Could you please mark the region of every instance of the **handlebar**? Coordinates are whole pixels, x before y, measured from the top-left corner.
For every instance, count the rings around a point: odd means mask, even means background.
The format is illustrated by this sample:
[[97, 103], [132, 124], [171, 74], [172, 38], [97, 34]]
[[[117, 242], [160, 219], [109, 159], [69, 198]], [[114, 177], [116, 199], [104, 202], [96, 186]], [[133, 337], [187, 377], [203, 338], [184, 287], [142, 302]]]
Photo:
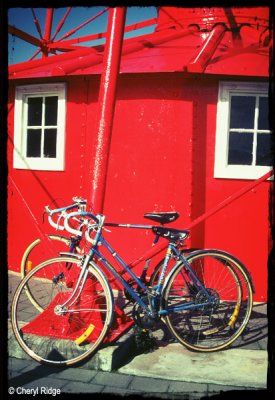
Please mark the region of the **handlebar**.
[[[89, 212], [84, 211], [86, 212], [78, 211], [80, 212], [74, 212], [67, 214], [65, 218], [64, 219], [64, 228], [69, 232], [75, 235], [80, 236], [82, 235], [82, 229], [76, 229], [71, 226], [70, 225], [70, 219], [73, 218], [77, 217], [81, 217], [81, 221], [80, 228], [81, 228], [85, 225], [89, 226], [89, 230], [93, 227], [102, 227], [104, 222], [104, 216], [100, 215], [96, 216]], [[93, 219], [95, 222], [95, 224], [90, 224], [88, 219], [83, 218], [83, 217], [87, 217]], [[86, 234], [86, 237], [88, 241], [92, 240], [87, 238], [90, 236]]]
[[[87, 200], [83, 199], [79, 197], [73, 197], [73, 199], [74, 203], [68, 206], [55, 209], [51, 210], [49, 206], [45, 206], [44, 211], [48, 214], [48, 218], [49, 224], [57, 230], [64, 230], [65, 226], [60, 223], [60, 222], [63, 217], [64, 221], [68, 214], [67, 211], [71, 210], [75, 208], [76, 208], [82, 212], [84, 212], [86, 209]], [[55, 222], [52, 218], [55, 214], [59, 214], [57, 221]]]

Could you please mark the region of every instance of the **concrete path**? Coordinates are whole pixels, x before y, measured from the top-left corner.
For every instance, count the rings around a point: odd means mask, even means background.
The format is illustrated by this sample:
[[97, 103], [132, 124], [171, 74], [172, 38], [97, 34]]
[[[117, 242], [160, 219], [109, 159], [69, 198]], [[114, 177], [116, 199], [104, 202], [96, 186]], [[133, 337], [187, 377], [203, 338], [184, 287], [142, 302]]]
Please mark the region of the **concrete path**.
[[189, 382], [225, 385], [232, 385], [244, 387], [266, 388], [268, 355], [266, 351], [234, 349], [231, 349], [210, 354], [190, 352], [177, 343], [173, 343], [165, 347], [161, 347], [148, 354], [137, 355], [132, 361], [118, 370], [121, 373], [130, 374], [138, 376], [160, 378]]

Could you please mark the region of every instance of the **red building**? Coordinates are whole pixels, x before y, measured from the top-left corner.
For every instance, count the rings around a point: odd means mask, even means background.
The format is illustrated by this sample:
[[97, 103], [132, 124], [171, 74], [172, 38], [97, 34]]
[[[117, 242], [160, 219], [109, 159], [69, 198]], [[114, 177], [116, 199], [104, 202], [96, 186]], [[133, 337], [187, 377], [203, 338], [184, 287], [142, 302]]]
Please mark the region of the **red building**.
[[[255, 301], [267, 301], [267, 262], [269, 251], [269, 202], [271, 181], [259, 179], [271, 170], [271, 135], [268, 116], [269, 58], [272, 36], [269, 30], [269, 9], [264, 7], [223, 9], [219, 8], [188, 9], [172, 7], [160, 7], [154, 33], [124, 40], [118, 82], [103, 211], [111, 222], [145, 223], [143, 213], [151, 211], [177, 211], [182, 215], [172, 226], [180, 228], [192, 227], [189, 245], [193, 247], [218, 248], [230, 252], [242, 260], [251, 272], [256, 288]], [[17, 272], [24, 249], [42, 231], [51, 232], [49, 225], [40, 223], [45, 204], [68, 205], [73, 196], [77, 195], [90, 199], [94, 190], [92, 162], [95, 151], [98, 98], [104, 46], [97, 46], [9, 66], [8, 160], [9, 174], [8, 201], [8, 268]], [[119, 231], [114, 228], [108, 239], [128, 262], [146, 250], [153, 239], [150, 231]]]

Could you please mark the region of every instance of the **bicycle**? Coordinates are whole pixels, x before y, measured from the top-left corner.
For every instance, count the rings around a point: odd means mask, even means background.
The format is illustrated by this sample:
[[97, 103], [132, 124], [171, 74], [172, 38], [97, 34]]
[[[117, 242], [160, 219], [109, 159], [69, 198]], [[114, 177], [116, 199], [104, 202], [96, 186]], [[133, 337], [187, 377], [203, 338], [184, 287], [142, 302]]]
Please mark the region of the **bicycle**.
[[[85, 212], [69, 213], [63, 223], [68, 232], [77, 233], [70, 225], [70, 220], [75, 217], [89, 218], [84, 235], [91, 244], [90, 251], [86, 255], [68, 254], [46, 260], [34, 268], [20, 283], [15, 293], [12, 303], [12, 327], [17, 340], [26, 353], [39, 362], [52, 365], [71, 365], [82, 362], [96, 351], [104, 342], [112, 323], [114, 312], [114, 295], [105, 273], [111, 274], [133, 298], [132, 316], [136, 324], [144, 328], [150, 328], [160, 321], [165, 322], [173, 337], [190, 350], [210, 352], [221, 350], [229, 346], [242, 334], [249, 320], [253, 303], [253, 282], [245, 266], [236, 258], [225, 252], [217, 250], [198, 250], [186, 255], [179, 250], [189, 235], [189, 231], [158, 226], [126, 224], [130, 228], [150, 228], [155, 235], [166, 239], [128, 266], [102, 235], [106, 224], [104, 215]], [[154, 256], [165, 249], [166, 253], [157, 282], [152, 286], [143, 283], [132, 270], [133, 266]], [[43, 305], [43, 311], [32, 308], [26, 297], [25, 288], [30, 286], [40, 292], [40, 300]], [[109, 260], [110, 255], [122, 269], [135, 281], [136, 287], [129, 283], [117, 270]]]
[[[83, 225], [83, 220], [79, 219], [77, 221], [77, 226], [73, 236], [65, 236], [57, 234], [53, 234], [45, 235], [44, 248], [42, 249], [42, 244], [40, 238], [35, 239], [26, 249], [22, 257], [20, 266], [21, 278], [23, 279], [37, 263], [37, 259], [41, 261], [43, 252], [51, 251], [55, 255], [66, 252], [67, 247], [70, 254], [71, 253], [81, 253], [81, 242], [83, 238], [81, 229]], [[73, 203], [67, 206], [51, 210], [49, 206], [45, 206], [44, 213], [47, 213], [48, 217], [48, 221], [51, 226], [57, 230], [65, 230], [64, 224], [62, 222], [68, 214], [68, 211], [71, 211], [76, 208], [80, 211], [86, 211], [87, 200], [76, 196], [72, 198]], [[143, 216], [146, 218], [152, 218], [163, 226], [176, 220], [180, 215], [176, 212], [166, 212], [156, 214], [148, 213]], [[150, 260], [147, 260], [144, 266], [140, 279], [145, 283], [148, 279], [147, 274], [150, 264]], [[151, 283], [156, 280], [163, 261], [162, 259], [154, 269], [150, 281]], [[33, 304], [41, 311], [41, 307], [34, 297], [34, 294], [29, 290], [27, 290], [28, 297]], [[106, 226], [117, 227], [125, 227], [125, 224], [121, 224], [107, 223]], [[125, 295], [129, 302], [133, 300], [127, 291], [125, 291]], [[156, 244], [159, 238], [156, 234], [152, 244], [152, 245]], [[193, 249], [185, 249], [185, 252], [189, 252]], [[55, 222], [53, 219], [54, 216], [58, 218]], [[36, 263], [33, 262], [34, 259]]]
[[[42, 243], [40, 238], [35, 239], [26, 249], [23, 255], [20, 266], [21, 278], [24, 278], [31, 270], [35, 261], [43, 259], [41, 254], [46, 251], [51, 251], [53, 255], [57, 255], [68, 248], [70, 253], [81, 253], [80, 243], [82, 239], [82, 229], [84, 221], [82, 218], [76, 219], [77, 223], [78, 231], [77, 235], [69, 236], [71, 237], [54, 234], [45, 235], [45, 239], [43, 243], [46, 248], [42, 248]], [[86, 211], [86, 207], [87, 201], [79, 197], [73, 197], [73, 204], [68, 206], [52, 210], [46, 205], [44, 212], [48, 214], [48, 218], [49, 224], [57, 230], [66, 230], [62, 222], [68, 214], [68, 211], [76, 209], [79, 211]], [[26, 287], [26, 293], [33, 305], [41, 312], [42, 308], [31, 289], [31, 288]], [[59, 215], [56, 221], [52, 220], [55, 215]]]
[[[79, 246], [82, 238], [82, 234], [75, 235], [70, 237], [56, 234], [45, 235], [46, 250], [43, 249], [43, 251], [53, 251], [55, 255], [65, 248], [69, 248], [69, 253], [80, 253], [81, 251]], [[67, 212], [76, 209], [80, 211], [86, 211], [87, 200], [77, 197], [73, 197], [73, 203], [68, 206], [52, 210], [47, 205], [43, 212], [48, 214], [48, 223], [56, 230], [65, 230], [64, 226], [62, 222], [67, 215]], [[33, 268], [33, 265], [38, 265], [33, 260], [37, 261], [37, 257], [41, 261], [42, 248], [41, 250], [41, 238], [38, 238], [31, 242], [24, 252], [21, 260], [20, 267], [21, 278], [24, 278], [29, 271]], [[82, 222], [79, 219], [78, 224], [78, 230], [80, 230]], [[58, 217], [55, 222], [52, 217], [58, 213]], [[60, 243], [62, 247], [58, 247]], [[56, 247], [54, 243], [58, 244]]]

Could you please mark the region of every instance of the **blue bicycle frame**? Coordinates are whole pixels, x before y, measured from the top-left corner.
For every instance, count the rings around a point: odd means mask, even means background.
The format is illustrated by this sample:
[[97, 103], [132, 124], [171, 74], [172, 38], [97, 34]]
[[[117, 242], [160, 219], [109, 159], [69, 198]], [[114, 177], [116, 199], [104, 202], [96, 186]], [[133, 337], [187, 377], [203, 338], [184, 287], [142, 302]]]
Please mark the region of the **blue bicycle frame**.
[[[186, 259], [176, 247], [175, 243], [169, 242], [163, 266], [156, 286], [150, 288], [143, 283], [109, 244], [102, 235], [102, 231], [105, 217], [101, 215], [94, 216], [93, 214], [86, 212], [70, 213], [68, 218], [70, 218], [76, 215], [81, 216], [88, 216], [95, 220], [97, 224], [97, 231], [91, 248], [88, 254], [84, 256], [84, 261], [82, 270], [77, 282], [75, 291], [71, 297], [72, 299], [82, 280], [88, 275], [88, 268], [89, 262], [95, 259], [103, 263], [107, 269], [123, 286], [127, 290], [131, 296], [145, 311], [149, 315], [155, 314], [157, 312], [160, 317], [176, 311], [203, 307], [209, 304], [212, 297], [191, 268]], [[187, 304], [173, 307], [171, 307], [167, 310], [158, 310], [154, 309], [158, 299], [160, 298], [169, 261], [173, 257], [175, 257], [184, 264], [185, 271], [191, 280], [196, 289], [203, 292], [208, 301], [201, 304], [191, 302]], [[140, 295], [116, 270], [109, 262], [103, 254], [99, 251], [98, 246], [100, 245], [104, 246], [108, 251], [132, 278], [143, 291], [144, 296], [148, 294], [151, 299], [151, 306], [153, 306], [153, 312], [142, 299]], [[112, 226], [122, 226], [130, 228], [138, 228], [147, 229], [153, 227], [150, 225], [112, 224]], [[170, 275], [174, 270], [175, 266], [170, 272]], [[112, 223], [104, 224], [110, 226]]]

